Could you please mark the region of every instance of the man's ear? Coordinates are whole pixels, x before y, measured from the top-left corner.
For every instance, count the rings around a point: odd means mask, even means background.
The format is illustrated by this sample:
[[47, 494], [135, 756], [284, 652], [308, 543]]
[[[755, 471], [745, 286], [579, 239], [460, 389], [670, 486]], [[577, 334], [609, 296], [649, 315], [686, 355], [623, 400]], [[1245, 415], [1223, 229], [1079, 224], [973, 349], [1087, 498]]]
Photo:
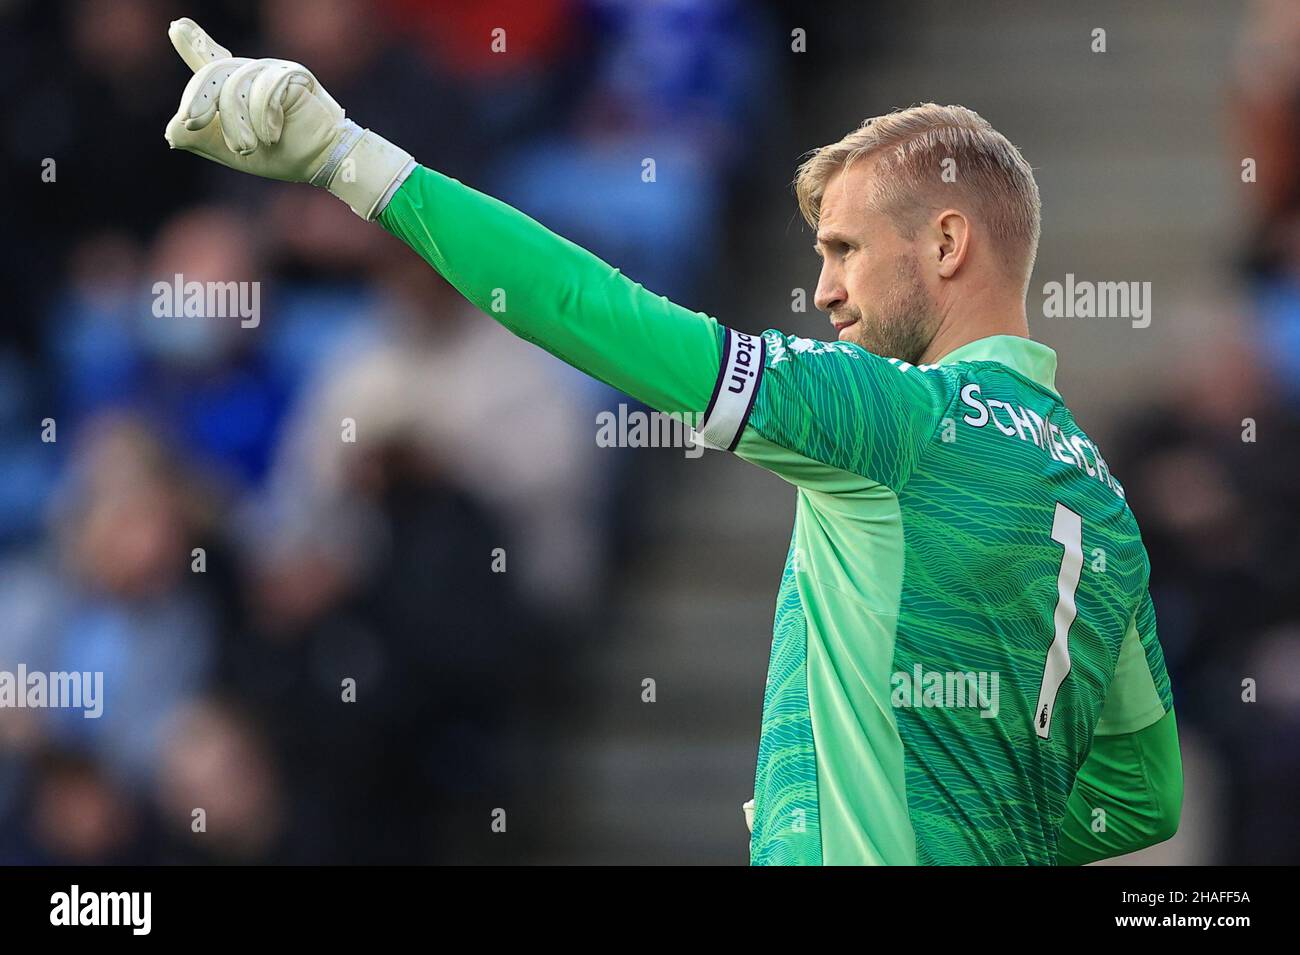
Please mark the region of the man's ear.
[[970, 222], [963, 213], [954, 209], [944, 209], [933, 220], [936, 243], [938, 275], [942, 278], [953, 278], [963, 266], [969, 253], [970, 235]]

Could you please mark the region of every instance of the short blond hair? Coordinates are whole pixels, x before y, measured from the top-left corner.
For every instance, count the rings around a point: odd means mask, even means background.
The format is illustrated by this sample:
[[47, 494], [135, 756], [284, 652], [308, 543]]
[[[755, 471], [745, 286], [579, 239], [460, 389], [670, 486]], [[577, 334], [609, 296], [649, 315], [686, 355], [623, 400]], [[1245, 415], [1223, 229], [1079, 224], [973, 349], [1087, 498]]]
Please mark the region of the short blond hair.
[[[799, 166], [794, 184], [800, 210], [811, 226], [817, 227], [823, 195], [830, 178], [862, 157], [877, 158], [874, 206], [889, 215], [904, 236], [911, 238], [924, 215], [948, 205], [955, 196], [969, 201], [992, 236], [1005, 266], [1027, 283], [1035, 261], [1040, 232], [1041, 200], [1033, 172], [1017, 148], [974, 111], [961, 106], [926, 103], [868, 119], [841, 140], [813, 151]], [[954, 181], [944, 181], [945, 160], [953, 160]]]

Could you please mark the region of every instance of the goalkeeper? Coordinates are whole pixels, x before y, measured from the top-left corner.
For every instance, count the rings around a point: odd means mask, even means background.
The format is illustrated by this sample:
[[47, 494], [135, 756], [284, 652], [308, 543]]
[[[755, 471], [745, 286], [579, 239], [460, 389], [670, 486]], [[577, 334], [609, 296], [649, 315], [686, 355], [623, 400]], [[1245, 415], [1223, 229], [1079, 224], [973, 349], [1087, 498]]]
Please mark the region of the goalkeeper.
[[405, 151], [351, 122], [306, 67], [282, 60], [235, 58], [188, 19], [171, 26], [171, 41], [194, 73], [166, 133], [170, 145], [255, 175], [322, 186], [409, 245], [468, 299], [518, 336], [664, 413], [702, 413], [701, 439], [779, 475], [797, 488], [796, 520], [778, 595], [750, 821], [753, 864], [1078, 864], [1124, 853], [1170, 838], [1180, 818], [1182, 778], [1172, 697], [1148, 590], [1149, 562], [1122, 486], [1055, 390], [1056, 353], [1029, 338], [1024, 302], [1039, 235], [1039, 195], [1030, 169], [1014, 146], [971, 110], [928, 104], [869, 120], [841, 141], [818, 150], [800, 167], [795, 191], [823, 263], [814, 301], [830, 318], [836, 341], [813, 341], [773, 331], [747, 335], [653, 294], [587, 252], [509, 207], [415, 162]]

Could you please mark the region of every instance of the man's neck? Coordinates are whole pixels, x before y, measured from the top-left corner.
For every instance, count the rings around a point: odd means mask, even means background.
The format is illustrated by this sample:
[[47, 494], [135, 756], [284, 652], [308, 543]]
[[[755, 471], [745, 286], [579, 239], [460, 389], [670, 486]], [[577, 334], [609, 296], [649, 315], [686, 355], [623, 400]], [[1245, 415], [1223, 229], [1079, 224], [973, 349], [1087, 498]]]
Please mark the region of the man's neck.
[[947, 314], [920, 360], [922, 364], [934, 364], [949, 353], [974, 341], [996, 335], [1008, 335], [1028, 338], [1028, 327], [1024, 304], [1022, 300], [1015, 303], [994, 304], [964, 311], [961, 315]]

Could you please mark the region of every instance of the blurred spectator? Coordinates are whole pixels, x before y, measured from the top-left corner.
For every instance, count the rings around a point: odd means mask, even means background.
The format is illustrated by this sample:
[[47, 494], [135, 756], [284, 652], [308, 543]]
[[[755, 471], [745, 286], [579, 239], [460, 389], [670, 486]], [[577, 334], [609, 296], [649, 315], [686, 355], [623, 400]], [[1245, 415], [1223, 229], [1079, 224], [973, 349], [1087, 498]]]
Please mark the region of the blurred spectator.
[[[526, 778], [536, 782], [538, 768], [526, 754], [542, 741], [530, 731], [531, 747], [518, 745], [529, 714], [537, 716], [537, 695], [550, 689], [542, 650], [552, 643], [514, 597], [511, 575], [492, 573], [490, 547], [509, 542], [405, 431], [366, 421], [370, 434], [343, 467], [332, 508], [358, 512], [348, 541], [371, 540], [361, 555], [339, 549], [340, 537], [322, 540], [308, 529], [254, 563], [250, 635], [228, 646], [225, 671], [229, 688], [251, 703], [289, 769], [289, 787], [301, 834], [294, 857], [308, 861], [397, 862], [449, 861], [474, 845], [473, 859], [506, 846], [487, 844], [491, 809], [508, 803]], [[347, 681], [354, 681], [355, 701], [346, 699]]]
[[208, 679], [217, 635], [203, 577], [189, 573], [190, 549], [199, 541], [205, 516], [201, 498], [146, 429], [128, 420], [101, 421], [74, 462], [68, 485], [57, 504], [55, 550], [12, 559], [0, 591], [0, 612], [13, 622], [0, 645], [0, 660], [11, 671], [21, 664], [42, 671], [102, 672], [104, 689], [103, 716], [85, 720], [81, 710], [45, 710], [42, 732], [63, 746], [102, 757], [113, 779], [139, 787], [156, 766], [163, 725], [173, 710]]
[[157, 800], [168, 843], [164, 858], [174, 862], [244, 862], [285, 861], [276, 851], [283, 836], [285, 810], [278, 775], [261, 733], [230, 705], [203, 698], [175, 714], [169, 726], [157, 781]]
[[[413, 255], [399, 254], [384, 271], [383, 338], [366, 347], [349, 348], [324, 368], [290, 424], [277, 470], [276, 498], [283, 508], [318, 501], [315, 512], [328, 513], [359, 447], [339, 440], [343, 419], [354, 419], [363, 447], [391, 432], [404, 435], [482, 503], [499, 514], [519, 549], [508, 554], [509, 571], [534, 601], [575, 618], [594, 605], [605, 584], [605, 497], [595, 440], [595, 417], [575, 393], [576, 378], [542, 351], [514, 337], [466, 304], [441, 277]], [[502, 542], [485, 539], [473, 545], [484, 560]]]
[[36, 761], [31, 796], [30, 828], [16, 836], [26, 863], [75, 865], [138, 864], [147, 860], [140, 806], [90, 758], [50, 751]]
[[[273, 290], [255, 270], [256, 242], [247, 221], [222, 207], [197, 207], [176, 216], [162, 229], [145, 266], [136, 266], [130, 244], [116, 236], [100, 236], [79, 246], [75, 279], [57, 308], [54, 353], [59, 364], [60, 408], [65, 428], [74, 431], [82, 420], [104, 408], [126, 407], [150, 421], [186, 454], [230, 484], [256, 483], [263, 477], [294, 384], [285, 367], [268, 362], [261, 347], [267, 333], [260, 318], [273, 307]], [[175, 284], [239, 283], [247, 304], [258, 306], [252, 318], [239, 315], [158, 313], [173, 306]]]
[[[414, 40], [428, 67], [441, 78], [431, 92], [430, 102], [438, 102], [441, 119], [431, 126], [457, 129], [457, 137], [439, 139], [436, 152], [415, 156], [460, 179], [478, 170], [483, 160], [511, 151], [525, 139], [560, 122], [572, 100], [587, 79], [586, 53], [590, 41], [581, 2], [574, 0], [502, 0], [489, 4], [468, 0], [429, 3], [422, 0], [384, 0], [391, 20]], [[457, 151], [466, 122], [473, 123], [479, 135], [470, 137], [491, 148], [477, 157], [479, 162], [461, 167]], [[458, 99], [444, 103], [440, 94], [445, 87], [457, 91]]]

